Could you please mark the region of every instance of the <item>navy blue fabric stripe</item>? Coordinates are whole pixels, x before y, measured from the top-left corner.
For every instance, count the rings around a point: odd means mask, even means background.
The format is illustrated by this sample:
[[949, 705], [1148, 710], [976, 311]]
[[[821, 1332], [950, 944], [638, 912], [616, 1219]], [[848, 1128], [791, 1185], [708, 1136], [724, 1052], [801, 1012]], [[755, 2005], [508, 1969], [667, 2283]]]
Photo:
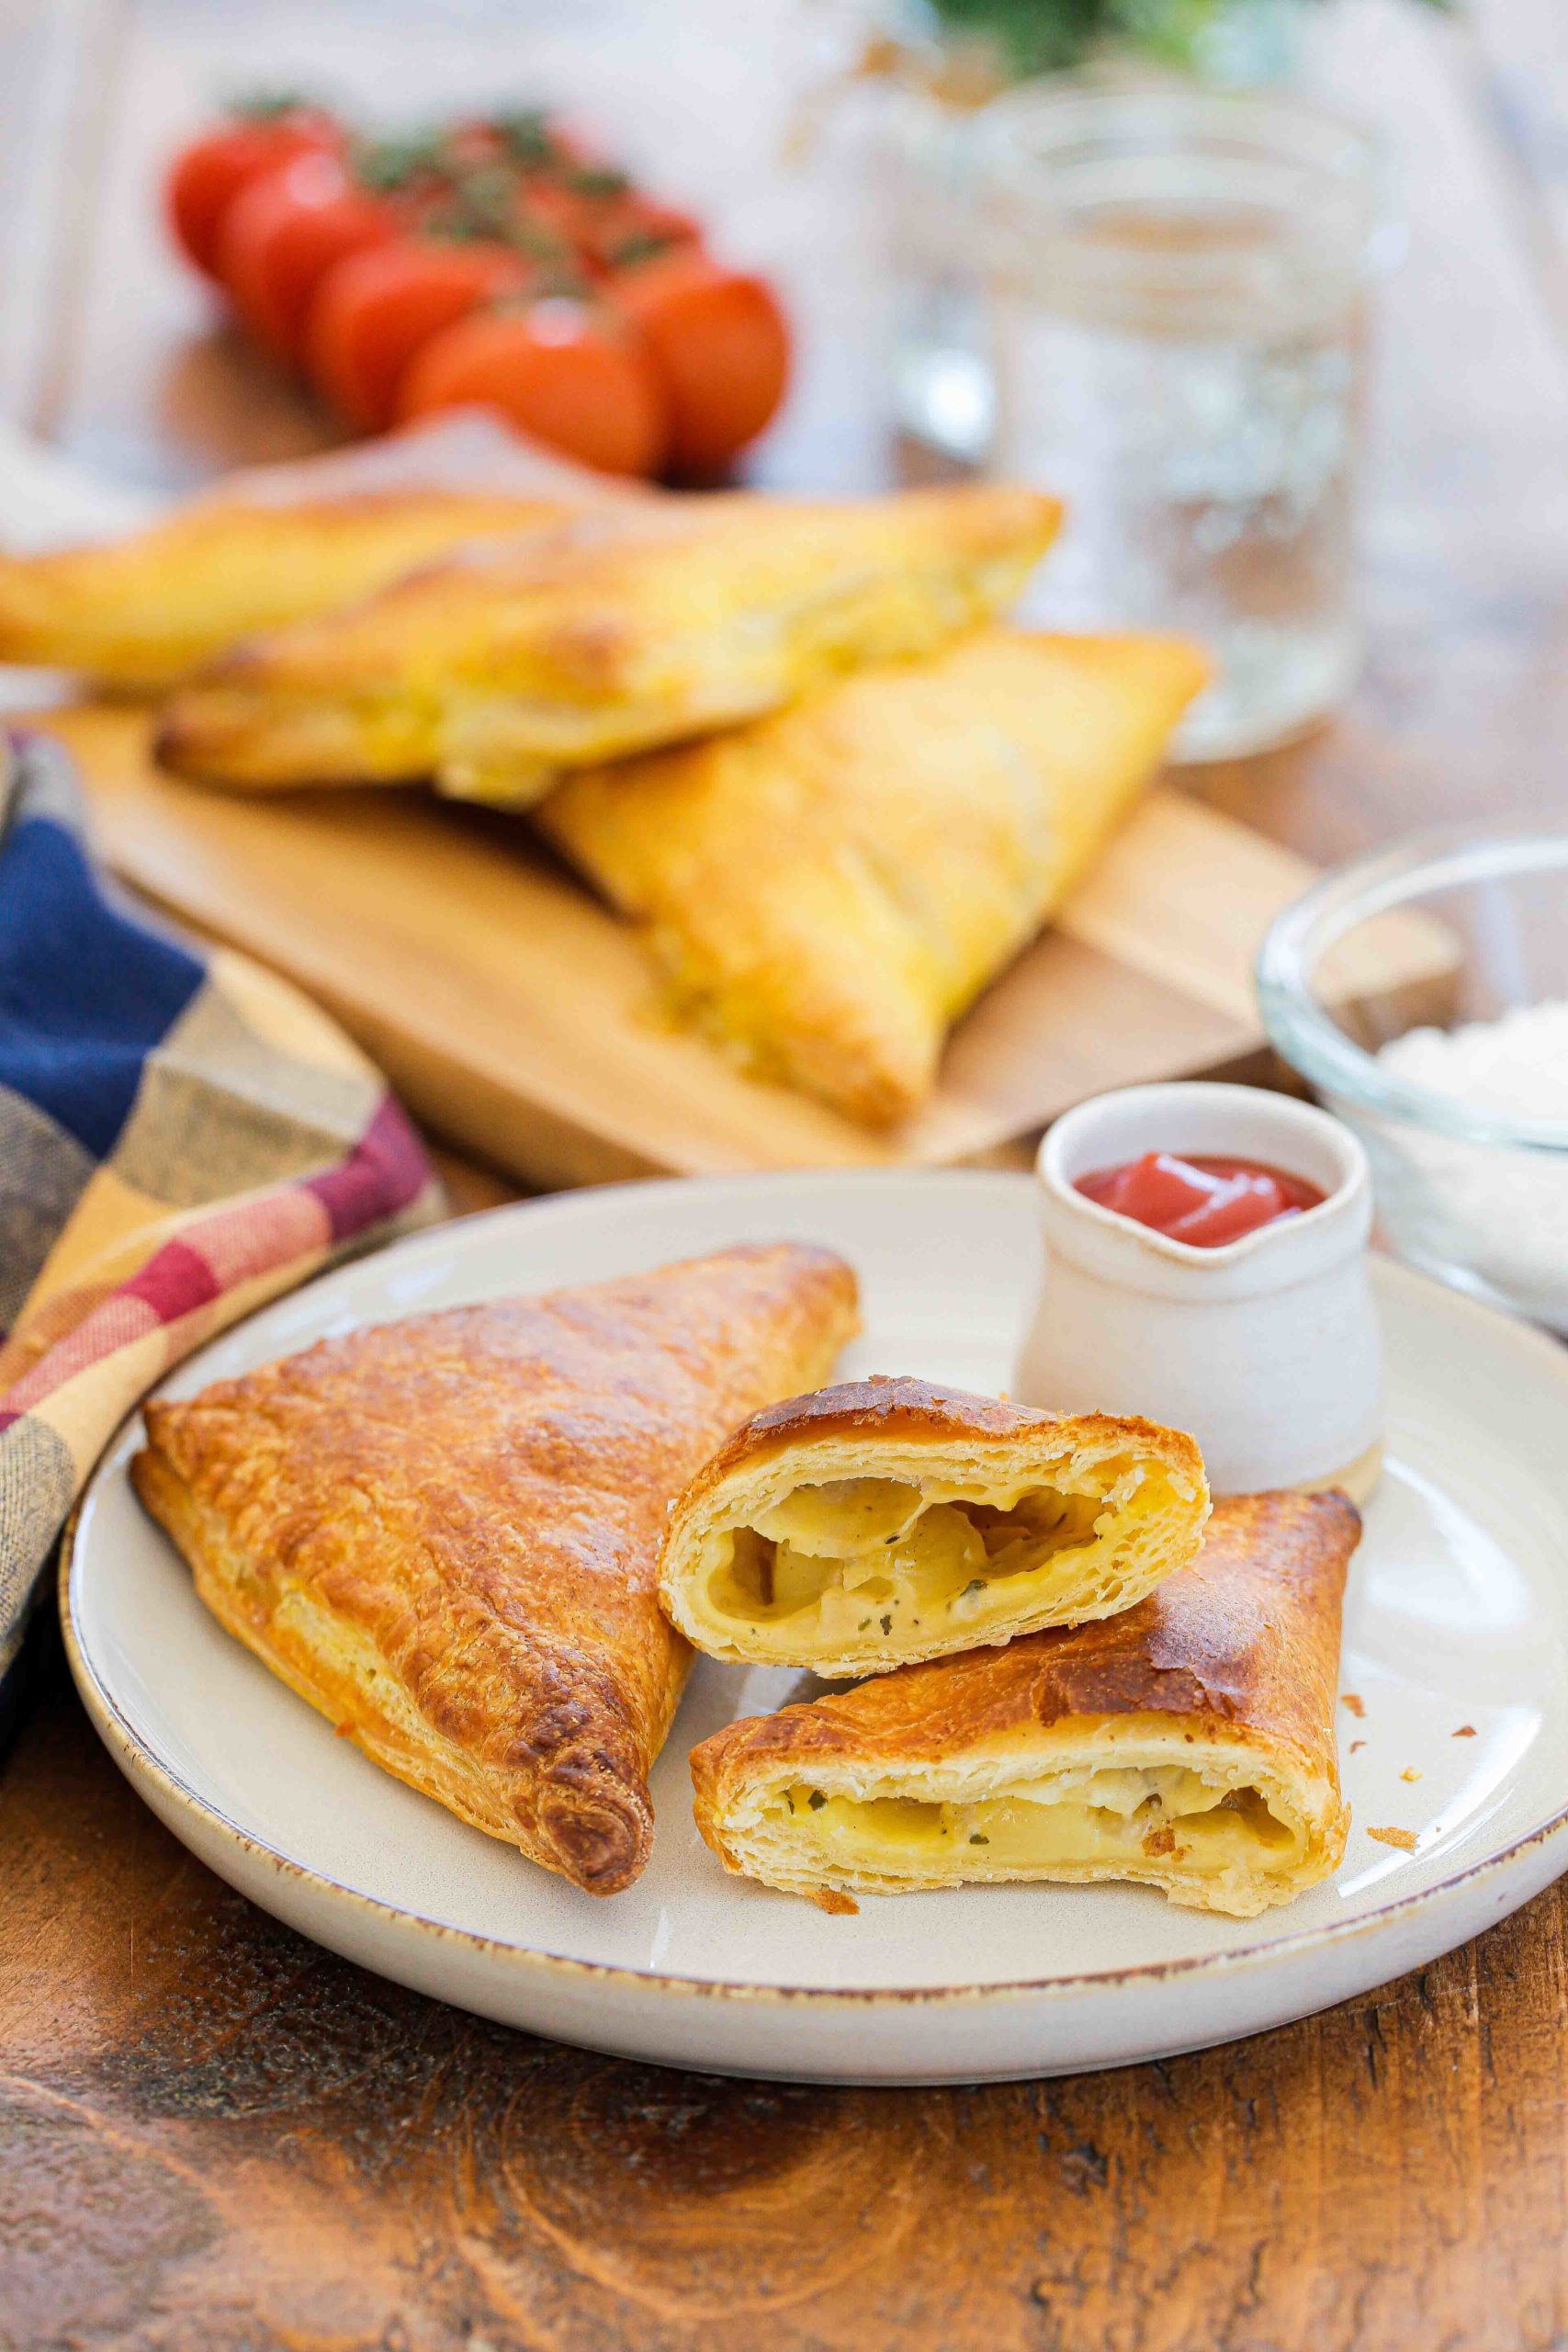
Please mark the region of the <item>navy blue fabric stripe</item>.
[[184, 947], [145, 928], [102, 896], [81, 842], [66, 827], [50, 818], [21, 813], [0, 842], [0, 1080], [37, 1103], [100, 1160], [108, 1157], [135, 1101], [147, 1052], [163, 1039], [203, 984], [204, 966]]

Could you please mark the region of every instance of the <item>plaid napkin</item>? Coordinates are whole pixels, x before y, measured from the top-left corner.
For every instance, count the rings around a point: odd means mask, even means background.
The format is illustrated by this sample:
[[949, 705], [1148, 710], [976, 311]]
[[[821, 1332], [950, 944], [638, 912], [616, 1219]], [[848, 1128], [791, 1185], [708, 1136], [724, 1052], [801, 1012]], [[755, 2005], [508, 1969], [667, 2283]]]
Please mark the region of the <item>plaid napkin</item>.
[[63, 747], [41, 735], [0, 739], [0, 1730], [23, 1633], [60, 1527], [102, 1448], [136, 1401], [176, 1363], [222, 1328], [336, 1260], [438, 1215], [442, 1196], [415, 1135], [375, 1070], [333, 1024], [291, 988], [236, 954], [201, 948], [158, 930], [106, 893], [85, 851], [80, 795]]

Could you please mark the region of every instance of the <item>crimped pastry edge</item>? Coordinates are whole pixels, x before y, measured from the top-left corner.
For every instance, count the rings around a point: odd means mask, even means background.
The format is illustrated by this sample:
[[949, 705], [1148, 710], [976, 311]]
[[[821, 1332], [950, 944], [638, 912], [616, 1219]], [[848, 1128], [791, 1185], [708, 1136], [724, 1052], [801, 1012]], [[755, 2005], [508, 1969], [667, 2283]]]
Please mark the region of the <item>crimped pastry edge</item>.
[[[497, 1781], [475, 1774], [466, 1751], [421, 1719], [417, 1746], [400, 1742], [395, 1717], [388, 1717], [386, 1736], [364, 1718], [364, 1692], [347, 1667], [332, 1688], [324, 1676], [308, 1677], [272, 1635], [271, 1623], [243, 1607], [236, 1571], [242, 1561], [225, 1539], [220, 1521], [154, 1445], [134, 1457], [130, 1469], [139, 1498], [173, 1538], [190, 1566], [199, 1597], [220, 1624], [296, 1694], [323, 1716], [378, 1766], [469, 1826], [513, 1848], [528, 1859], [599, 1895], [621, 1892], [641, 1873], [651, 1850], [654, 1823], [649, 1793], [622, 1780], [596, 1792], [590, 1809], [576, 1801], [562, 1828], [586, 1828], [589, 1809], [596, 1825], [600, 1859], [593, 1860], [582, 1836], [553, 1841], [532, 1831], [515, 1808], [483, 1803]], [[688, 1656], [671, 1700], [666, 1735], [691, 1666]], [[438, 1780], [430, 1766], [444, 1758], [452, 1770]]]

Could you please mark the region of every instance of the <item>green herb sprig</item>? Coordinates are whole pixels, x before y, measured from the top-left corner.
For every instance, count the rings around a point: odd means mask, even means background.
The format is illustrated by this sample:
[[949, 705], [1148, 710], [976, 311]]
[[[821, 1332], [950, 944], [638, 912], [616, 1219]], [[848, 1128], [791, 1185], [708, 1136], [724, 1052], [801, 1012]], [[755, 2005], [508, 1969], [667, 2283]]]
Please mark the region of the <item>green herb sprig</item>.
[[[1133, 49], [1173, 65], [1190, 67], [1197, 62], [1203, 38], [1230, 10], [1230, 0], [930, 0], [934, 13], [947, 33], [996, 49], [1010, 76], [1024, 78], [1077, 65], [1096, 49], [1119, 46]], [[1427, 0], [1427, 5], [1447, 9], [1454, 0]]]

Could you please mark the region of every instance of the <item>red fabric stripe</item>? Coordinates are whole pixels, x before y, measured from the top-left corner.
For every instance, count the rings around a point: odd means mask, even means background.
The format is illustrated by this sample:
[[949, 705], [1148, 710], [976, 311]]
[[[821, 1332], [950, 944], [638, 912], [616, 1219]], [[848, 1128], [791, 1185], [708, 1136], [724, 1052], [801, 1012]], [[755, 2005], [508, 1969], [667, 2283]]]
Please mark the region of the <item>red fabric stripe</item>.
[[212, 1272], [220, 1293], [228, 1292], [286, 1261], [326, 1250], [329, 1239], [329, 1223], [322, 1206], [302, 1182], [288, 1180], [265, 1193], [215, 1208], [185, 1228], [184, 1240], [198, 1250]]
[[[387, 1096], [348, 1159], [318, 1176], [288, 1182], [243, 1202], [223, 1205], [187, 1226], [182, 1238], [166, 1242], [135, 1275], [90, 1308], [74, 1329], [62, 1335], [5, 1395], [9, 1418], [15, 1419], [88, 1368], [162, 1325], [187, 1324], [180, 1338], [192, 1343], [187, 1319], [221, 1299], [241, 1283], [318, 1255], [329, 1242], [350, 1238], [388, 1218], [417, 1197], [429, 1181], [428, 1164], [414, 1130], [391, 1098]], [[204, 1325], [216, 1329], [221, 1317], [207, 1317]], [[175, 1345], [170, 1362], [186, 1351]]]
[[88, 1369], [153, 1332], [165, 1319], [150, 1301], [130, 1296], [122, 1287], [91, 1313], [76, 1329], [49, 1350], [28, 1372], [12, 1385], [6, 1395], [6, 1404], [15, 1408], [30, 1408]]
[[120, 1286], [119, 1296], [139, 1299], [152, 1307], [161, 1321], [171, 1322], [212, 1300], [219, 1294], [219, 1282], [206, 1258], [185, 1239], [166, 1241], [143, 1266]]
[[321, 1174], [302, 1180], [326, 1208], [333, 1240], [348, 1238], [415, 1200], [428, 1179], [428, 1165], [417, 1136], [395, 1100], [385, 1097], [357, 1146], [344, 1162]]

